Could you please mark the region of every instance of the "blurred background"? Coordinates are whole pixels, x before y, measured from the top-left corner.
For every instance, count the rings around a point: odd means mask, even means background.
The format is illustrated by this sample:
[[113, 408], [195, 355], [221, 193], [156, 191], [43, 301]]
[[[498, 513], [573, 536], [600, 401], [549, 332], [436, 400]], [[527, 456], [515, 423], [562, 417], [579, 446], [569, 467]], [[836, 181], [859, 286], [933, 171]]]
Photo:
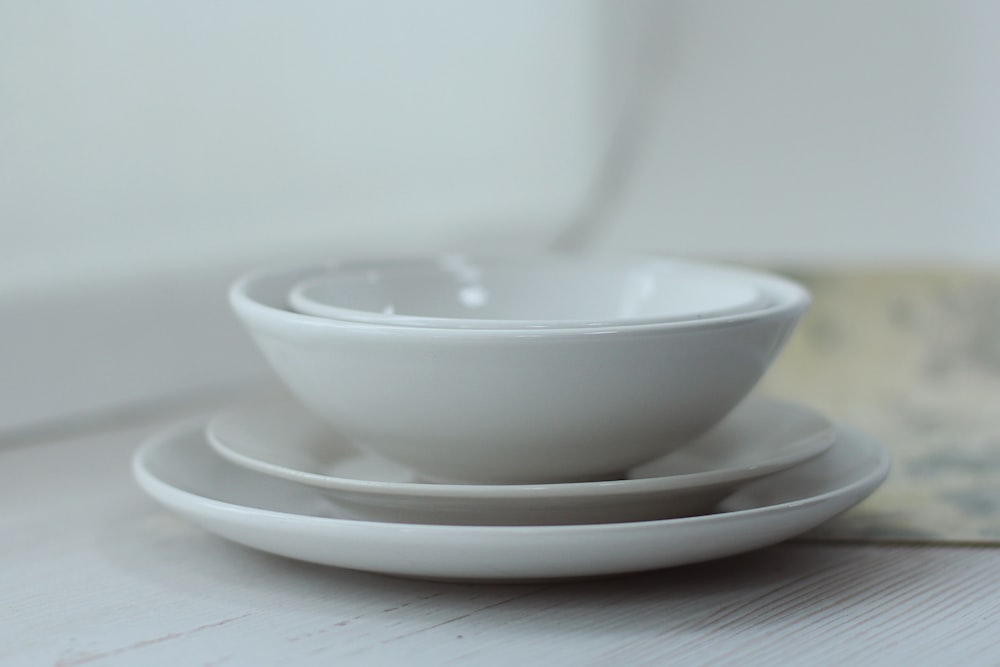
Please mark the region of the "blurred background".
[[[852, 267], [867, 270], [987, 271], [1000, 267], [1000, 3], [985, 0], [697, 1], [510, 0], [503, 2], [444, 0], [226, 1], [2, 0], [0, 8], [0, 358], [3, 373], [0, 432], [21, 439], [38, 427], [196, 392], [223, 392], [260, 381], [267, 373], [225, 307], [224, 286], [246, 267], [295, 258], [419, 252], [453, 248], [541, 248], [590, 209], [608, 176], [608, 159], [624, 140], [631, 151], [625, 172], [591, 240], [596, 247], [721, 258], [809, 273]], [[897, 283], [926, 295], [924, 273]], [[997, 310], [989, 289], [969, 310]]]

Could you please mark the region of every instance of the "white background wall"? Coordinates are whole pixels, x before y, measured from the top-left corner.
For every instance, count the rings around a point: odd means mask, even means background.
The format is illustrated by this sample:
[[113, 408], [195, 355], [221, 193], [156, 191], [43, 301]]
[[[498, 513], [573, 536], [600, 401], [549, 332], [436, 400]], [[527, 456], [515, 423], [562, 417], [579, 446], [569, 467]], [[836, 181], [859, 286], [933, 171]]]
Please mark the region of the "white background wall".
[[667, 2], [666, 19], [677, 42], [660, 82], [659, 114], [646, 164], [608, 241], [611, 245], [645, 245], [659, 249], [774, 261], [974, 262], [1000, 266], [1000, 44], [1000, 3], [987, 0], [891, 0], [690, 2]]
[[304, 250], [413, 250], [551, 235], [582, 200], [610, 127], [608, 115], [631, 66], [627, 16], [652, 17], [654, 35], [670, 44], [654, 81], [659, 101], [644, 166], [606, 240], [610, 244], [739, 257], [827, 259], [1000, 258], [1000, 39], [1000, 3], [978, 0], [660, 2], [653, 5], [566, 0], [468, 3], [460, 0], [295, 2], [54, 2], [0, 2], [0, 282], [9, 289], [233, 258], [259, 258]]
[[260, 363], [222, 305], [224, 284], [241, 268], [290, 256], [419, 251], [447, 247], [534, 244], [554, 236], [584, 201], [636, 64], [648, 35], [664, 59], [649, 68], [654, 114], [637, 173], [599, 242], [612, 247], [789, 263], [954, 261], [1000, 266], [1000, 5], [989, 0], [677, 1], [655, 3], [582, 1], [346, 0], [301, 2], [158, 0], [4, 0], [0, 6], [0, 368], [7, 379], [0, 402], [0, 429], [262, 373]]
[[595, 6], [571, 1], [471, 3], [462, 0], [314, 2], [103, 0], [92, 2], [0, 2], [0, 203], [4, 237], [0, 279], [49, 283], [91, 275], [116, 276], [137, 270], [314, 249], [320, 244], [332, 253], [362, 248], [421, 249], [473, 241], [483, 226], [506, 234], [532, 234], [536, 225], [557, 217], [577, 199], [590, 168], [599, 107], [596, 88], [601, 52]]

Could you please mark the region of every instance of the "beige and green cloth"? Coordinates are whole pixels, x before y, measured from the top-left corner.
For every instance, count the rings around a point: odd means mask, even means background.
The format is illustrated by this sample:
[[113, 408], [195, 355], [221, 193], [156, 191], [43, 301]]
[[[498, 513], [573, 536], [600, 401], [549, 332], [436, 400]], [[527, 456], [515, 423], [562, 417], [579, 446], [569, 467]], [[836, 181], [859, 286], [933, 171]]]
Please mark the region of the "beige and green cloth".
[[867, 501], [812, 534], [813, 539], [981, 543], [1000, 542], [1000, 271], [835, 271], [794, 276], [812, 289], [814, 305], [761, 387], [769, 394], [798, 399], [880, 438], [892, 451], [894, 467], [885, 485]]

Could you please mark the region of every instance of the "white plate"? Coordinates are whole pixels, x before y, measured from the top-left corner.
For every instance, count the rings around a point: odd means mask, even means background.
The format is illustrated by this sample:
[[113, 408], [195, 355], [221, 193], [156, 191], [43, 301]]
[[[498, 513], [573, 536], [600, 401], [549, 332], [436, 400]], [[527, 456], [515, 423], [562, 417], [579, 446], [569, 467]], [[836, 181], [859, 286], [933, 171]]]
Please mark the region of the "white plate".
[[202, 423], [173, 429], [150, 440], [136, 452], [132, 468], [141, 487], [165, 506], [224, 538], [259, 550], [320, 564], [403, 576], [440, 579], [519, 580], [588, 577], [657, 569], [733, 555], [779, 542], [813, 528], [862, 500], [876, 489], [889, 471], [889, 455], [881, 444], [853, 430], [839, 429], [837, 441], [827, 452], [812, 461], [751, 484], [723, 502], [718, 514], [656, 521], [562, 526], [465, 526], [408, 524], [346, 519], [315, 489], [245, 470], [217, 456], [206, 443]]
[[824, 452], [834, 440], [834, 427], [822, 415], [798, 405], [755, 396], [739, 406], [722, 423], [681, 450], [627, 472], [628, 479], [594, 482], [523, 485], [472, 485], [421, 483], [408, 468], [358, 451], [332, 433], [328, 426], [289, 398], [240, 408], [213, 418], [206, 430], [211, 447], [230, 461], [256, 471], [323, 489], [334, 501], [360, 518], [389, 521], [475, 525], [544, 525], [611, 522], [673, 518], [706, 512], [745, 482], [797, 465]]

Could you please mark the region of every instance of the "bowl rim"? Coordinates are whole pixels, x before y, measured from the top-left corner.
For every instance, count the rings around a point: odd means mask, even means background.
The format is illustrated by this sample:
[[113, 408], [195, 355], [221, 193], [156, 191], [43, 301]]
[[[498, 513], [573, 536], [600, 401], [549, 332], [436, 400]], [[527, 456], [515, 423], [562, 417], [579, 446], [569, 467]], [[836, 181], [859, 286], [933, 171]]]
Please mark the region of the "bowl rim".
[[[341, 260], [288, 263], [264, 267], [242, 274], [230, 286], [228, 296], [231, 307], [241, 316], [251, 316], [288, 325], [298, 325], [317, 332], [324, 331], [415, 338], [540, 338], [573, 339], [605, 335], [692, 332], [741, 326], [776, 317], [799, 316], [811, 306], [811, 297], [806, 287], [791, 279], [768, 271], [731, 264], [660, 255], [616, 255], [604, 255], [614, 259], [629, 258], [722, 270], [739, 274], [758, 285], [767, 297], [762, 306], [734, 313], [695, 319], [631, 323], [627, 320], [600, 322], [591, 326], [499, 327], [416, 326], [396, 323], [347, 320], [299, 313], [286, 304], [280, 307], [264, 302], [254, 292], [263, 281], [283, 280], [288, 284], [282, 288], [286, 298], [293, 286], [304, 279], [317, 276], [350, 262], [367, 260]], [[441, 253], [411, 257], [372, 258], [366, 261], [425, 261], [445, 254]], [[603, 256], [585, 256], [581, 261], [599, 259]], [[469, 254], [478, 257], [492, 257], [486, 254]]]
[[652, 315], [584, 318], [577, 317], [553, 318], [473, 317], [380, 312], [375, 310], [339, 305], [323, 298], [322, 291], [333, 283], [346, 281], [350, 284], [370, 279], [372, 272], [382, 272], [390, 280], [405, 280], [409, 277], [442, 276], [448, 273], [443, 260], [425, 268], [385, 266], [385, 262], [369, 261], [370, 266], [351, 266], [303, 279], [290, 287], [288, 293], [288, 307], [293, 312], [336, 320], [433, 328], [522, 329], [589, 328], [662, 323], [720, 317], [761, 309], [772, 300], [767, 290], [748, 282], [739, 270], [712, 264], [675, 261], [667, 263], [650, 258], [611, 257], [599, 264], [560, 257], [556, 259], [539, 261], [521, 257], [511, 260], [489, 256], [475, 256], [476, 269], [508, 273], [522, 269], [532, 273], [551, 270], [609, 270], [623, 275], [633, 271], [672, 272], [671, 279], [702, 281], [726, 288], [742, 288], [741, 301], [735, 305], [708, 306], [702, 309]]

